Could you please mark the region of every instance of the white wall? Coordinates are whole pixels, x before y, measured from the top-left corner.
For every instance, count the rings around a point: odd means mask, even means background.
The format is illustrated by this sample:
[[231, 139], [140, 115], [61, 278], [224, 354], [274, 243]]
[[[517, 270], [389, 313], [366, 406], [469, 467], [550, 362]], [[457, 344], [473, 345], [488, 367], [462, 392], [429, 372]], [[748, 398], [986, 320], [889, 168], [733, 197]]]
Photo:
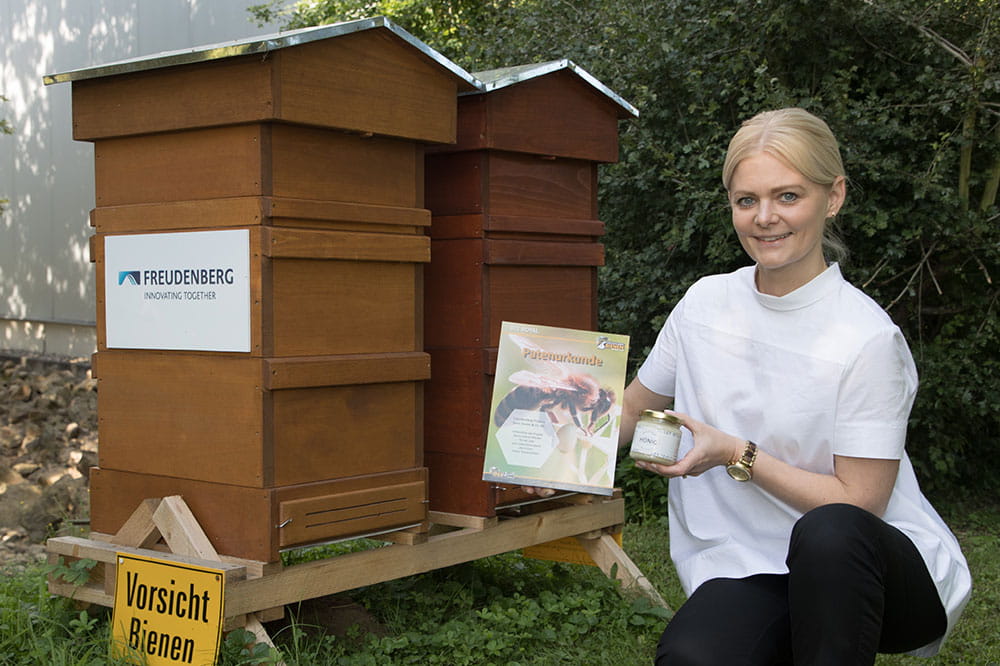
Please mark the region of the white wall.
[[61, 355], [86, 356], [96, 350], [94, 269], [89, 260], [88, 239], [92, 232], [87, 215], [94, 205], [93, 145], [71, 139], [71, 83], [43, 86], [42, 75], [64, 72], [139, 56], [277, 32], [278, 26], [256, 27], [246, 8], [263, 0], [0, 0], [0, 93], [10, 101], [0, 105], [0, 117], [8, 118], [16, 134], [0, 137], [0, 197], [11, 200], [0, 218], [0, 350], [22, 350]]

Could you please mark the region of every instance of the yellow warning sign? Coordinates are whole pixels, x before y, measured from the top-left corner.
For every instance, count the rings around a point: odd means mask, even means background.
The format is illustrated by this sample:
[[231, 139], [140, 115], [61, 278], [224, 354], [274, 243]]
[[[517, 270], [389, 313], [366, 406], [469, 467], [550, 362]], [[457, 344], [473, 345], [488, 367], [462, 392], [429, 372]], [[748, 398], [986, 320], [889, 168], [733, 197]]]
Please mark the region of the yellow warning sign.
[[153, 666], [164, 664], [192, 664], [196, 666], [209, 666], [215, 663], [218, 654], [223, 617], [224, 595], [224, 575], [220, 570], [118, 552], [117, 559], [112, 635], [112, 654], [133, 657], [137, 663]]

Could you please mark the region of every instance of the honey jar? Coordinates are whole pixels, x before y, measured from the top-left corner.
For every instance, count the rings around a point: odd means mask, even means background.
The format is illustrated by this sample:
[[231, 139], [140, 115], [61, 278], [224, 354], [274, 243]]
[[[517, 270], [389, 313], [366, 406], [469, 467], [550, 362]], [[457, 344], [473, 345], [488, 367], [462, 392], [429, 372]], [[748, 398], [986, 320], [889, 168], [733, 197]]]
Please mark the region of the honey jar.
[[681, 435], [680, 422], [678, 418], [660, 411], [652, 410], [644, 410], [635, 428], [629, 455], [636, 460], [669, 465], [676, 462]]

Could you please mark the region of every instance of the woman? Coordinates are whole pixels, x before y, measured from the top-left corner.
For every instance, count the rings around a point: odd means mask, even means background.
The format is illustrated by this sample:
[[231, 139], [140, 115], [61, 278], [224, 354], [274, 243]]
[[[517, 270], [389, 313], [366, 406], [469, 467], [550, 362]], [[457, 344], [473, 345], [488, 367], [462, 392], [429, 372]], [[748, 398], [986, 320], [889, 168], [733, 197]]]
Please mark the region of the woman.
[[679, 462], [670, 466], [639, 462], [637, 466], [669, 478], [670, 549], [688, 599], [666, 628], [658, 649], [657, 664], [872, 664], [878, 651], [935, 654], [969, 598], [971, 579], [957, 541], [921, 493], [904, 447], [907, 422], [917, 385], [914, 363], [900, 331], [874, 302], [843, 279], [837, 263], [827, 263], [824, 246], [837, 248], [829, 228], [845, 201], [845, 176], [836, 140], [824, 122], [799, 108], [765, 112], [744, 123], [731, 141], [722, 173], [736, 234], [755, 265], [697, 281], [671, 313], [650, 354], [625, 393], [621, 443], [629, 442], [641, 410], [674, 407], [685, 428]]

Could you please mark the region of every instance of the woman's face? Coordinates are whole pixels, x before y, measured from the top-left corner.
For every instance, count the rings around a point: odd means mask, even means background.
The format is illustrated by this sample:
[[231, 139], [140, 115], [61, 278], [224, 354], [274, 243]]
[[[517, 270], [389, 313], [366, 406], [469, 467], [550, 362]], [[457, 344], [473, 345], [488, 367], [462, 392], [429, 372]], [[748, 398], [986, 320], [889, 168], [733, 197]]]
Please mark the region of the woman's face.
[[844, 200], [845, 188], [842, 176], [831, 186], [823, 186], [811, 181], [781, 160], [765, 151], [742, 160], [737, 166], [731, 179], [729, 195], [733, 224], [743, 248], [757, 264], [757, 288], [764, 293], [782, 296], [805, 284], [826, 269], [821, 240], [827, 218], [837, 214]]

